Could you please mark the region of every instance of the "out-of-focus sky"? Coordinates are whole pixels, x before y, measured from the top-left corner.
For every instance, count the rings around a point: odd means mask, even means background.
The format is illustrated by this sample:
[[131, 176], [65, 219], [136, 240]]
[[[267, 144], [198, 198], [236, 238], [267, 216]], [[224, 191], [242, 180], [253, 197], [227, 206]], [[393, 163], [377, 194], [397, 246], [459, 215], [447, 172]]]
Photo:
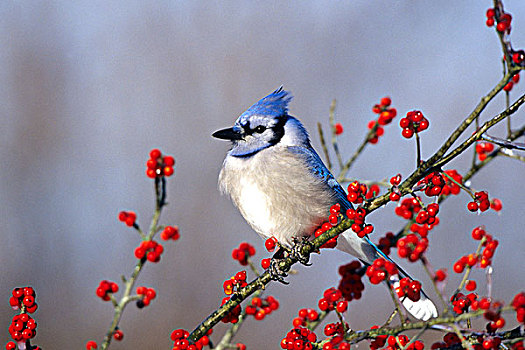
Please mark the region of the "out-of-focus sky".
[[[168, 182], [168, 206], [162, 216], [162, 224], [179, 224], [182, 237], [176, 244], [167, 243], [161, 263], [146, 265], [138, 284], [156, 288], [159, 296], [143, 311], [131, 305], [125, 310], [121, 324], [125, 341], [111, 345], [116, 349], [169, 349], [169, 334], [175, 327], [191, 330], [217, 307], [223, 297], [222, 282], [241, 268], [231, 258], [231, 250], [244, 240], [256, 245], [256, 264], [265, 256], [264, 246], [226, 197], [221, 197], [215, 184], [228, 144], [209, 137], [214, 130], [232, 125], [239, 113], [282, 84], [295, 95], [289, 111], [303, 121], [319, 151], [316, 123], [321, 120], [327, 132], [328, 109], [332, 99], [338, 99], [336, 118], [346, 129], [339, 140], [342, 152], [348, 158], [362, 140], [373, 104], [388, 94], [401, 115], [417, 107], [430, 119], [430, 128], [422, 135], [423, 157], [428, 157], [499, 79], [502, 71], [501, 52], [495, 32], [485, 26], [485, 12], [493, 1], [344, 1], [262, 2], [128, 1], [4, 1], [0, 3], [0, 266], [0, 344], [8, 340], [7, 328], [13, 314], [7, 299], [14, 286], [31, 285], [38, 291], [37, 343], [46, 349], [82, 349], [87, 339], [101, 340], [112, 318], [112, 308], [94, 295], [100, 279], [119, 281], [121, 274], [129, 275], [135, 262], [133, 251], [139, 236], [116, 219], [119, 210], [135, 210], [143, 227], [148, 227], [154, 204], [152, 182], [143, 175], [148, 152], [155, 146], [176, 158], [176, 173]], [[524, 285], [520, 261], [524, 258], [523, 163], [499, 158], [473, 179], [472, 186], [504, 200], [504, 212], [478, 215], [466, 212], [466, 194], [447, 200], [441, 210], [441, 223], [430, 235], [429, 257], [435, 267], [451, 268], [455, 259], [476, 249], [469, 233], [480, 224], [501, 241], [494, 261], [493, 296], [507, 300]], [[281, 301], [281, 309], [262, 322], [247, 321], [236, 340], [247, 343], [249, 349], [277, 348], [300, 307], [315, 307], [324, 289], [338, 284], [337, 266], [352, 260], [342, 253], [329, 251], [313, 258], [314, 265], [289, 278], [290, 286], [271, 284], [267, 290]], [[352, 178], [379, 180], [401, 173], [406, 176], [414, 169], [414, 141], [400, 138], [399, 116], [376, 145], [368, 148], [351, 171]], [[350, 304], [347, 318], [352, 328], [360, 329], [383, 322], [393, 306], [385, 288], [367, 284], [364, 299]], [[506, 9], [514, 16], [512, 38], [515, 47], [525, 46], [525, 6], [521, 0], [507, 0]], [[374, 241], [389, 230], [398, 230], [404, 222], [393, 215], [393, 203], [369, 218], [375, 225]], [[498, 97], [482, 116], [487, 119], [504, 108], [504, 98]], [[435, 298], [420, 265], [407, 266]], [[471, 152], [449, 165], [464, 173], [471, 161]], [[483, 274], [475, 272], [480, 294], [486, 294]], [[523, 125], [523, 111], [517, 112], [514, 125]], [[520, 82], [510, 95], [517, 98], [523, 89]], [[458, 276], [452, 276], [449, 293], [457, 283]], [[225, 328], [217, 326], [215, 341]], [[504, 136], [502, 127], [491, 133]]]

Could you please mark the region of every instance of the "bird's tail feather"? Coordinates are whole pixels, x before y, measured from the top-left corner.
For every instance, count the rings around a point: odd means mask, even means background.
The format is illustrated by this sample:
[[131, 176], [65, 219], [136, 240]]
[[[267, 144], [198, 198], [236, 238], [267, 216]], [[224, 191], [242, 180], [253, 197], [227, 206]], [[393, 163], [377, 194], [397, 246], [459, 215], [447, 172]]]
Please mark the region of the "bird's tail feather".
[[[400, 279], [406, 277], [412, 279], [408, 273], [383, 252], [366, 236], [364, 238], [365, 246], [356, 243], [357, 236], [347, 231], [340, 235], [337, 247], [342, 250], [353, 255], [357, 255], [365, 264], [372, 264], [375, 258], [381, 257], [395, 264], [399, 272], [398, 275], [391, 277], [390, 282], [392, 286], [396, 289], [399, 287]], [[415, 302], [406, 297], [402, 298], [401, 302], [407, 311], [416, 318], [425, 321], [431, 318], [438, 316], [437, 308], [424, 292], [421, 289], [421, 296], [419, 300]], [[369, 245], [367, 250], [366, 245]]]

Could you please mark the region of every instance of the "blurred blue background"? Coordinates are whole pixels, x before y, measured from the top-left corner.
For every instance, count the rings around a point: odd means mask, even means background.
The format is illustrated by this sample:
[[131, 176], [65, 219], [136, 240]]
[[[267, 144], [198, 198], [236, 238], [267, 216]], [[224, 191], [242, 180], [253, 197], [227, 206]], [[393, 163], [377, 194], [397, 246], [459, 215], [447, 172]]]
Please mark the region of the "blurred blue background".
[[[143, 175], [149, 150], [155, 146], [176, 157], [176, 175], [168, 180], [168, 205], [160, 222], [180, 225], [182, 238], [175, 244], [168, 243], [160, 264], [147, 264], [138, 284], [156, 288], [159, 296], [144, 311], [129, 305], [121, 321], [125, 341], [111, 345], [116, 349], [169, 349], [169, 334], [175, 327], [191, 330], [217, 307], [223, 297], [222, 282], [241, 268], [231, 258], [231, 250], [245, 240], [257, 246], [256, 264], [265, 256], [264, 246], [226, 197], [220, 197], [215, 182], [229, 144], [210, 138], [212, 131], [231, 125], [240, 112], [282, 84], [296, 96], [289, 108], [310, 130], [315, 148], [320, 149], [315, 125], [320, 120], [328, 132], [328, 108], [333, 97], [338, 100], [336, 118], [345, 128], [339, 147], [348, 158], [362, 140], [375, 103], [388, 94], [401, 115], [417, 107], [430, 121], [430, 129], [422, 134], [423, 158], [431, 155], [501, 77], [501, 51], [496, 34], [485, 26], [485, 12], [493, 1], [399, 1], [268, 2], [128, 1], [1, 1], [0, 6], [0, 164], [0, 300], [0, 344], [8, 341], [7, 328], [14, 313], [7, 302], [13, 286], [31, 285], [38, 291], [37, 343], [45, 349], [83, 348], [87, 339], [101, 340], [112, 319], [112, 308], [94, 295], [100, 279], [120, 280], [120, 274], [129, 275], [135, 262], [133, 250], [139, 243], [136, 233], [116, 220], [119, 210], [135, 210], [143, 227], [147, 227], [154, 208], [153, 183]], [[469, 232], [482, 223], [501, 243], [494, 260], [494, 296], [507, 301], [523, 286], [524, 230], [523, 201], [524, 164], [508, 159], [497, 159], [473, 179], [473, 186], [503, 200], [503, 213], [487, 212], [480, 216], [466, 212], [467, 195], [447, 199], [440, 213], [441, 223], [431, 234], [428, 256], [435, 267], [451, 268], [457, 258], [476, 249]], [[338, 284], [337, 266], [352, 260], [341, 252], [323, 251], [310, 268], [299, 267], [289, 286], [270, 284], [267, 292], [279, 298], [282, 308], [261, 322], [246, 322], [235, 340], [245, 342], [250, 349], [277, 348], [300, 307], [315, 307], [324, 289]], [[414, 169], [414, 141], [402, 139], [397, 117], [376, 146], [368, 147], [349, 174], [358, 179], [381, 180], [399, 172], [406, 176]], [[384, 322], [392, 307], [386, 289], [367, 284], [364, 299], [351, 303], [347, 318], [355, 330]], [[506, 9], [514, 16], [512, 38], [515, 48], [525, 47], [525, 6], [522, 0], [507, 0]], [[393, 203], [369, 218], [376, 227], [374, 240], [404, 223], [393, 214]], [[504, 98], [500, 95], [482, 115], [488, 119], [504, 107]], [[470, 166], [471, 152], [450, 164], [462, 173]], [[428, 280], [419, 265], [407, 267], [428, 286]], [[477, 270], [478, 292], [486, 294], [483, 274]], [[523, 81], [510, 94], [516, 98], [523, 90]], [[523, 111], [517, 112], [514, 125], [522, 125]], [[452, 275], [449, 292], [457, 285], [458, 277]], [[215, 342], [225, 329], [221, 325], [216, 328]], [[496, 128], [491, 134], [504, 136], [504, 128]]]

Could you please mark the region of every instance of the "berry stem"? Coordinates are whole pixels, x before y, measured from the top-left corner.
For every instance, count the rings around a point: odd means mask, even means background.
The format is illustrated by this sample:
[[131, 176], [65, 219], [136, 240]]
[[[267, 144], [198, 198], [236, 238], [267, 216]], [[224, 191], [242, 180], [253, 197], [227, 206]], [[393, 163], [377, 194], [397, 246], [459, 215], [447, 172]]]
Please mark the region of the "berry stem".
[[331, 140], [334, 151], [338, 160], [339, 165], [339, 169], [343, 167], [343, 163], [341, 155], [338, 146], [336, 135], [335, 116], [336, 101], [337, 100], [333, 99], [329, 108], [329, 121], [332, 133], [332, 138]]
[[421, 164], [421, 149], [419, 133], [417, 132], [415, 132], [416, 146], [416, 168], [420, 166]]
[[[459, 285], [453, 294], [454, 295], [456, 295], [464, 286], [467, 281], [469, 276], [472, 269], [472, 267], [468, 265], [467, 265], [462, 279]], [[485, 235], [480, 241], [476, 250], [475, 254], [476, 258], [478, 258], [480, 254], [482, 247], [486, 240], [486, 239]]]
[[321, 123], [319, 121], [317, 124], [318, 132], [321, 144], [325, 158], [327, 167], [330, 172], [332, 172], [332, 166], [328, 150], [324, 136], [324, 134]]
[[395, 305], [395, 309], [396, 309], [400, 319], [400, 323], [403, 324], [405, 323], [405, 318], [403, 315], [399, 301], [398, 297], [395, 294], [392, 286], [390, 282], [390, 281], [387, 280], [386, 282], [388, 286], [388, 291], [389, 289], [390, 294]]
[[444, 309], [442, 312], [446, 314], [448, 311], [448, 304], [442, 293], [437, 286], [437, 284], [435, 280], [434, 279], [434, 274], [432, 274], [428, 265], [429, 264], [427, 259], [423, 256], [420, 259], [421, 262], [425, 271], [429, 277], [432, 282], [433, 287], [436, 293], [439, 297]]

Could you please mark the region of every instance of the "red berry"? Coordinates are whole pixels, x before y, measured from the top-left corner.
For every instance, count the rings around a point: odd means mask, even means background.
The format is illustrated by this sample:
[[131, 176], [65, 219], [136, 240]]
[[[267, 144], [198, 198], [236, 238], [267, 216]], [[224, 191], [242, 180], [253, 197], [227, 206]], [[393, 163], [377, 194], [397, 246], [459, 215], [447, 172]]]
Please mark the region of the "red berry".
[[402, 135], [403, 137], [407, 138], [407, 139], [412, 137], [414, 133], [414, 131], [413, 130], [409, 128], [405, 128], [404, 130], [403, 128]]
[[476, 289], [477, 285], [475, 281], [473, 280], [469, 280], [465, 286], [465, 289], [469, 291], [474, 291]]
[[124, 335], [122, 331], [120, 330], [116, 330], [113, 335], [113, 338], [118, 341], [121, 341], [123, 339]]
[[98, 347], [96, 342], [94, 341], [88, 341], [86, 344], [86, 350], [90, 350], [97, 349]]
[[265, 241], [265, 246], [268, 252], [273, 252], [275, 249], [277, 243], [277, 239], [273, 236], [269, 238]]
[[472, 212], [474, 212], [478, 210], [478, 204], [476, 202], [472, 201], [467, 204], [467, 209]]
[[161, 151], [157, 149], [152, 149], [149, 154], [152, 159], [158, 159], [161, 155]]
[[334, 127], [335, 129], [335, 134], [338, 135], [342, 134], [343, 132], [343, 127], [340, 123], [336, 123]]
[[269, 258], [264, 258], [266, 259], [262, 259], [261, 264], [261, 265], [263, 269], [267, 269], [270, 265], [271, 259]]
[[380, 105], [387, 107], [391, 105], [391, 99], [388, 97], [383, 97], [380, 101]]

